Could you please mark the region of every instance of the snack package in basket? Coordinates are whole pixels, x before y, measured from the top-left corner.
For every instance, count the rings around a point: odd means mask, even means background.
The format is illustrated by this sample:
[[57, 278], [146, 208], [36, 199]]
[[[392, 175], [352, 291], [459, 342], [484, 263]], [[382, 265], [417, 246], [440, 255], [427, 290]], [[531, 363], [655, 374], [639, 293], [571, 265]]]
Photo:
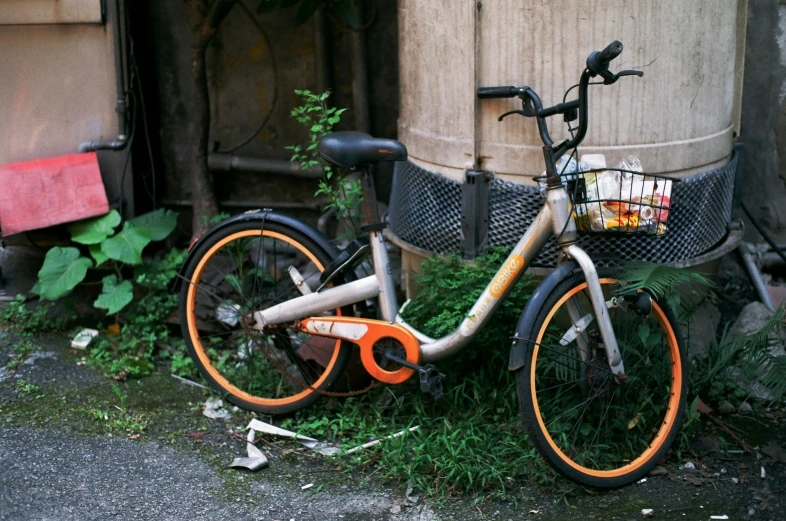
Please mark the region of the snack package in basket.
[[[666, 222], [669, 212], [672, 184], [671, 180], [644, 175], [640, 161], [634, 156], [628, 156], [616, 168], [627, 171], [607, 170], [596, 172], [587, 172], [584, 177], [586, 198], [576, 202], [575, 213], [576, 222], [580, 230], [599, 232], [607, 231], [626, 232], [638, 232], [654, 235], [663, 235], [666, 231]], [[603, 155], [583, 156], [579, 166], [580, 171], [598, 170], [606, 167]]]

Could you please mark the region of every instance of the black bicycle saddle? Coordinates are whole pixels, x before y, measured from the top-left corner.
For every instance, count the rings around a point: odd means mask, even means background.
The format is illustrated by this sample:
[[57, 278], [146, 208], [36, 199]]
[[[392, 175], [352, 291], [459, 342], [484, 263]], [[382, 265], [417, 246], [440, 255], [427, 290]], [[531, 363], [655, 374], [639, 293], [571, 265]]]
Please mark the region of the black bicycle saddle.
[[405, 146], [397, 140], [375, 138], [365, 133], [352, 131], [344, 131], [325, 135], [319, 140], [318, 151], [321, 157], [331, 164], [340, 167], [349, 168], [381, 161], [403, 161], [407, 159], [407, 151]]

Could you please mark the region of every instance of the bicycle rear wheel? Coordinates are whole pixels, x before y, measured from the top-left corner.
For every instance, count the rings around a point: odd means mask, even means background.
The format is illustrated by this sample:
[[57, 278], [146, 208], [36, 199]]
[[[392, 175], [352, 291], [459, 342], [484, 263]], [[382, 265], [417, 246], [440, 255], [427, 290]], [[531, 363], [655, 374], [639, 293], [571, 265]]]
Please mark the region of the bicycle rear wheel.
[[[351, 345], [338, 340], [309, 335], [294, 327], [296, 322], [274, 326], [261, 331], [249, 327], [253, 322], [252, 313], [302, 295], [302, 288], [317, 289], [321, 273], [331, 260], [331, 256], [306, 235], [281, 224], [263, 220], [234, 223], [201, 243], [185, 270], [185, 279], [181, 290], [180, 307], [181, 326], [188, 350], [204, 378], [229, 401], [246, 409], [268, 414], [289, 413], [311, 404], [320, 397], [319, 390], [325, 391], [331, 387], [346, 368], [351, 352]], [[325, 315], [351, 315], [351, 309], [334, 309]], [[301, 278], [305, 286], [297, 286]]]
[[[687, 369], [684, 344], [674, 315], [663, 302], [653, 299], [651, 312], [643, 316], [626, 302], [608, 310], [623, 360], [627, 377], [622, 383], [614, 376], [608, 364], [583, 274], [578, 273], [560, 283], [546, 300], [536, 320], [528, 342], [528, 363], [517, 373], [517, 386], [521, 412], [530, 436], [545, 459], [567, 476], [586, 485], [602, 487], [620, 486], [641, 478], [666, 454], [681, 424], [687, 389]], [[605, 300], [611, 300], [619, 286], [609, 272], [601, 271], [601, 282]], [[583, 355], [581, 344], [587, 347]]]

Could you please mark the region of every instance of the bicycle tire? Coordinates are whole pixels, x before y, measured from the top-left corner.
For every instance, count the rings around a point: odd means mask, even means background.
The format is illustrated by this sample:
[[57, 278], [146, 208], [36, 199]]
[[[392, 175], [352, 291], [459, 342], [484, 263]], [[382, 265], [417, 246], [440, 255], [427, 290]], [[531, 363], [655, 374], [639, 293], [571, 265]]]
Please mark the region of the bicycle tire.
[[[227, 400], [247, 410], [273, 415], [290, 413], [312, 404], [335, 383], [347, 367], [353, 349], [349, 343], [323, 337], [312, 337], [294, 328], [295, 321], [260, 333], [242, 324], [250, 312], [302, 295], [288, 269], [293, 266], [313, 291], [319, 283], [319, 276], [334, 257], [305, 233], [262, 217], [230, 224], [198, 243], [183, 272], [185, 280], [180, 291], [180, 322], [187, 349], [203, 377]], [[336, 315], [352, 315], [352, 307], [333, 310]], [[339, 284], [343, 279], [338, 275], [332, 284]]]
[[[609, 309], [628, 379], [622, 385], [614, 379], [595, 330], [597, 319], [575, 329], [596, 349], [587, 359], [582, 359], [577, 340], [562, 344], [568, 329], [578, 327], [565, 306], [576, 305], [576, 315], [586, 319], [587, 311], [594, 317], [587, 294], [584, 275], [579, 271], [557, 284], [546, 299], [530, 329], [525, 366], [516, 373], [520, 412], [531, 439], [542, 456], [561, 473], [584, 485], [605, 488], [618, 487], [640, 479], [666, 455], [682, 423], [687, 391], [687, 359], [682, 336], [673, 312], [660, 300], [654, 298], [651, 315], [644, 317], [622, 307]], [[599, 270], [605, 297], [618, 286], [613, 271]], [[635, 329], [627, 323], [632, 316], [640, 325]], [[649, 336], [653, 331], [660, 332], [660, 338]], [[668, 380], [668, 390], [659, 387]]]

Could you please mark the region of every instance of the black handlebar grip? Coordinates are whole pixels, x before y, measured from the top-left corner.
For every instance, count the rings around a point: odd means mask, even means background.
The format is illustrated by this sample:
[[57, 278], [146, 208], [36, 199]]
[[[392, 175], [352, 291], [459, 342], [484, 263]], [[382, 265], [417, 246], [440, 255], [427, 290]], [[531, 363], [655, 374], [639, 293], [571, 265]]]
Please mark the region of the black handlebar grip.
[[623, 50], [623, 44], [616, 40], [612, 42], [595, 56], [595, 61], [598, 67], [602, 69], [607, 68], [610, 62], [618, 56]]
[[498, 87], [484, 87], [478, 88], [477, 94], [480, 99], [501, 98], [507, 98], [516, 97], [519, 93], [519, 88], [512, 86], [500, 86]]

